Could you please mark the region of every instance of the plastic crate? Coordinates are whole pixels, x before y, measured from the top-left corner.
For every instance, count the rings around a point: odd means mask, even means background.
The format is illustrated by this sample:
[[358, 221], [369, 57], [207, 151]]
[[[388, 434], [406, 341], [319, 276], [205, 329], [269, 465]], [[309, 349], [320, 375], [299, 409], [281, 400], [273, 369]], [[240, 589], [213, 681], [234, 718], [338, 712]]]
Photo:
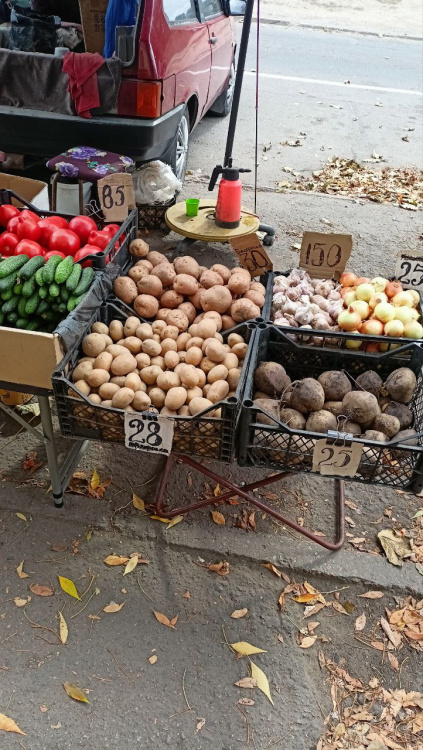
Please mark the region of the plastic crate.
[[422, 488], [423, 450], [423, 348], [410, 342], [404, 347], [387, 353], [371, 355], [357, 351], [321, 349], [301, 346], [292, 342], [282, 330], [272, 325], [262, 325], [257, 328], [245, 389], [238, 434], [238, 460], [241, 466], [263, 467], [290, 472], [303, 472], [312, 473], [312, 460], [315, 441], [329, 436], [302, 430], [294, 430], [279, 421], [274, 426], [258, 423], [257, 415], [263, 412], [253, 404], [255, 368], [263, 361], [275, 361], [282, 365], [293, 380], [309, 377], [317, 377], [326, 370], [344, 370], [352, 380], [369, 369], [375, 369], [384, 380], [394, 369], [404, 366], [410, 367], [417, 375], [417, 387], [410, 406], [414, 415], [414, 428], [418, 433], [418, 446], [408, 446], [399, 443], [394, 438], [388, 443], [380, 443], [366, 439], [354, 438], [350, 441], [363, 444], [364, 448], [358, 470], [352, 481], [391, 486], [398, 488]]
[[137, 205], [138, 217], [138, 225], [139, 229], [159, 229], [165, 222], [166, 211], [176, 203], [176, 197], [169, 202], [161, 204], [141, 204]]
[[[53, 374], [52, 379], [61, 432], [66, 437], [105, 441], [124, 442], [124, 410], [93, 404], [74, 388], [70, 375], [82, 353], [80, 344], [83, 337], [90, 332], [92, 324], [97, 321], [108, 324], [112, 319], [126, 320], [133, 311], [129, 313], [116, 307], [111, 302], [107, 302], [95, 312], [88, 324], [82, 332], [80, 341], [65, 357], [60, 364], [60, 368]], [[192, 456], [212, 458], [228, 463], [233, 458], [236, 428], [246, 381], [250, 357], [257, 325], [244, 323], [231, 330], [238, 332], [250, 345], [244, 363], [235, 396], [227, 398], [199, 415], [192, 417], [179, 416], [175, 418], [175, 426], [173, 448], [175, 452]], [[207, 413], [222, 408], [221, 418], [210, 417]], [[229, 332], [225, 332], [222, 338], [227, 339]]]
[[[358, 333], [354, 334], [346, 332], [333, 332], [323, 331], [316, 329], [309, 330], [285, 326], [278, 326], [272, 319], [273, 286], [274, 280], [277, 276], [288, 276], [291, 271], [283, 272], [275, 271], [270, 273], [272, 277], [269, 282], [269, 286], [267, 291], [265, 304], [263, 308], [261, 316], [266, 323], [271, 323], [288, 335], [296, 338], [294, 339], [299, 345], [311, 344], [325, 348], [333, 348], [348, 349], [351, 342], [361, 341], [360, 351], [366, 353], [371, 344], [382, 344], [389, 351], [400, 345], [408, 345], [412, 340], [405, 338], [382, 336], [372, 336]], [[318, 334], [316, 340], [313, 340], [314, 334]], [[368, 354], [374, 354], [371, 350]], [[419, 304], [419, 309], [421, 313], [421, 307]], [[312, 332], [313, 337], [309, 336]]]

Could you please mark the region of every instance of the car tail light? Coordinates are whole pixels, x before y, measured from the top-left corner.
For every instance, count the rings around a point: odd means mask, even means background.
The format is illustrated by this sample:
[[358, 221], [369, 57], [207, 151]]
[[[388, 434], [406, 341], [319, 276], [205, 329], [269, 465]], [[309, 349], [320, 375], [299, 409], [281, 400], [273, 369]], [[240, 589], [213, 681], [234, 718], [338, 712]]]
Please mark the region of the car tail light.
[[157, 117], [161, 115], [162, 82], [148, 82], [136, 80], [122, 80], [118, 100], [118, 114], [123, 115], [145, 117]]

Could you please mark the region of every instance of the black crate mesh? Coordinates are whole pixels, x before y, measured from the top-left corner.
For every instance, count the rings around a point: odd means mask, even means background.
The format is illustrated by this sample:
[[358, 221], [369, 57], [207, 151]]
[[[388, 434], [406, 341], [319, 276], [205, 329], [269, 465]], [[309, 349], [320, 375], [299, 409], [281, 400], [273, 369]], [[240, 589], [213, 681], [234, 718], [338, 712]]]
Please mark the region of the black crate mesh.
[[[369, 356], [363, 353], [298, 348], [286, 342], [285, 336], [272, 326], [259, 332], [252, 356], [251, 368], [245, 391], [245, 397], [252, 400], [254, 391], [253, 374], [260, 361], [276, 361], [283, 365], [292, 380], [318, 376], [326, 370], [345, 370], [352, 380], [360, 374], [370, 369], [375, 370], [384, 379], [394, 370], [403, 366], [412, 368], [417, 377], [417, 387], [412, 401], [409, 405], [414, 415], [414, 429], [419, 433], [418, 446], [400, 447], [365, 440], [361, 460], [354, 481], [392, 486], [398, 488], [406, 488], [421, 475], [423, 469], [420, 465], [423, 448], [423, 348], [410, 343], [407, 350], [396, 351], [383, 355], [376, 355], [369, 364]], [[299, 433], [285, 428], [257, 423], [257, 416], [261, 410], [244, 406], [240, 434], [241, 449], [240, 453], [242, 465], [262, 467], [292, 472], [312, 472], [313, 451], [316, 441], [326, 436], [315, 433]]]
[[167, 203], [154, 205], [146, 204], [137, 205], [138, 217], [138, 227], [141, 229], [148, 228], [152, 229], [154, 228], [159, 229], [165, 222], [165, 216], [167, 209], [176, 203], [176, 197]]

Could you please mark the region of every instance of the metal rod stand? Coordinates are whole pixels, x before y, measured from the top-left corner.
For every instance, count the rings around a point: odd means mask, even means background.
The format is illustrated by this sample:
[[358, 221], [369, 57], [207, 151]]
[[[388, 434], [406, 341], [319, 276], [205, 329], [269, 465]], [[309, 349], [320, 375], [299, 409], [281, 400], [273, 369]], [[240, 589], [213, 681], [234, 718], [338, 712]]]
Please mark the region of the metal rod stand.
[[[233, 497], [238, 496], [246, 500], [259, 509], [267, 513], [279, 521], [290, 527], [310, 540], [331, 551], [339, 550], [343, 545], [345, 537], [345, 508], [344, 485], [343, 480], [335, 479], [335, 502], [337, 514], [336, 542], [328, 542], [308, 529], [301, 526], [287, 518], [274, 509], [251, 494], [252, 490], [274, 483], [290, 475], [288, 472], [277, 473], [258, 481], [242, 486], [235, 485], [216, 473], [187, 456], [170, 453], [162, 475], [155, 504], [155, 513], [161, 517], [170, 518], [210, 506]], [[228, 491], [216, 497], [211, 497], [190, 505], [170, 510], [163, 501], [169, 474], [175, 461], [179, 461], [211, 479], [220, 485], [226, 487]]]

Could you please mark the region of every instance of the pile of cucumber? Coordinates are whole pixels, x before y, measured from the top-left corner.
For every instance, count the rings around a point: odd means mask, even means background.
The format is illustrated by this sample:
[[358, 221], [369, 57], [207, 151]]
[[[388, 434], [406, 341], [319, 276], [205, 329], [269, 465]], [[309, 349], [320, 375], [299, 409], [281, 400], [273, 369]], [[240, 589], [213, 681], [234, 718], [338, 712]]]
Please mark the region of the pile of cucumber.
[[71, 255], [64, 259], [60, 256], [53, 256], [46, 262], [44, 256], [37, 256], [30, 259], [25, 254], [6, 258], [0, 261], [0, 325], [33, 331], [53, 332], [60, 321], [67, 317], [84, 298], [94, 280], [94, 270], [89, 267], [83, 268], [79, 263], [75, 263]]

